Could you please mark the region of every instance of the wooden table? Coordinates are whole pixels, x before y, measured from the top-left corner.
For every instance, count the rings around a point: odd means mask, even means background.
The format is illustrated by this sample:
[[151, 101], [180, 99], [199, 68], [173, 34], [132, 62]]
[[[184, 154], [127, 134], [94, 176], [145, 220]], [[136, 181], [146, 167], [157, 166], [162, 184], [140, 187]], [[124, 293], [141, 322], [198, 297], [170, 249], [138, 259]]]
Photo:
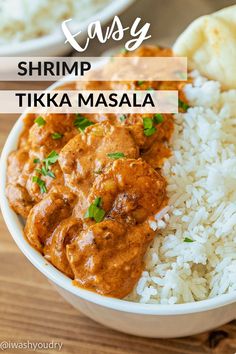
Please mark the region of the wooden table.
[[[197, 353], [201, 354], [208, 353], [232, 354], [236, 352], [236, 321], [226, 325], [212, 332], [186, 338], [167, 340], [146, 339], [122, 334], [104, 327], [87, 318], [65, 302], [48, 282], [46, 278], [36, 270], [19, 250], [12, 239], [0, 215], [0, 341], [23, 342], [29, 342], [39, 343], [53, 341], [63, 343], [62, 353], [79, 354], [150, 354]], [[2, 148], [5, 140], [16, 119], [15, 115], [0, 115], [0, 148]], [[38, 351], [28, 350], [27, 353], [58, 353], [58, 350]], [[4, 352], [9, 353], [25, 353], [25, 350], [10, 350]], [[9, 84], [4, 84], [5, 89], [14, 88]], [[19, 89], [27, 88], [26, 84], [21, 83]], [[38, 83], [37, 88], [41, 88], [47, 84]], [[1, 90], [4, 86], [0, 85]]]

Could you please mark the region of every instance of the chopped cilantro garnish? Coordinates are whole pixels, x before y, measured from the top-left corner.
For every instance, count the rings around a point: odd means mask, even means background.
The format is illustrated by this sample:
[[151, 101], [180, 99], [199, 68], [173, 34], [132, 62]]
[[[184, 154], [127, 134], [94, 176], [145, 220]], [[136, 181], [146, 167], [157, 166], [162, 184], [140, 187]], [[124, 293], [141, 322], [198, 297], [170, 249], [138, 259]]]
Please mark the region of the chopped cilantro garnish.
[[162, 114], [156, 114], [152, 117], [154, 118], [144, 117], [143, 116], [143, 121], [144, 133], [146, 136], [150, 136], [154, 134], [156, 131], [156, 127], [155, 129], [154, 123], [157, 124], [159, 124], [163, 122], [164, 120], [164, 118]]
[[74, 126], [79, 130], [82, 132], [89, 126], [93, 125], [94, 124], [93, 122], [89, 120], [85, 117], [79, 114], [78, 115], [77, 113], [76, 118], [74, 121]]
[[47, 176], [49, 171], [44, 165], [41, 170], [43, 175], [46, 176]]
[[122, 122], [124, 122], [126, 119], [127, 118], [126, 115], [121, 115], [120, 117], [119, 115], [119, 120]]
[[44, 181], [37, 176], [33, 176], [32, 180], [35, 184], [36, 182], [40, 188], [40, 190], [42, 194], [47, 192], [47, 189]]
[[140, 86], [145, 82], [143, 81], [137, 81], [137, 85]]
[[40, 159], [36, 158], [33, 160], [34, 165], [35, 164], [36, 164], [40, 163]]
[[146, 117], [143, 118], [143, 123], [144, 129], [149, 129], [153, 127], [153, 122], [152, 118]]
[[102, 200], [100, 197], [96, 197], [94, 201], [89, 207], [87, 210], [87, 211], [84, 216], [84, 218], [89, 218], [94, 219], [97, 223], [102, 221], [104, 219], [105, 215], [105, 209], [104, 211], [101, 207]]
[[57, 162], [58, 158], [58, 156], [59, 156], [57, 152], [53, 150], [43, 161], [45, 163], [45, 167], [48, 171], [49, 166]]
[[51, 171], [49, 171], [51, 170], [47, 171], [47, 175], [52, 178], [55, 178], [55, 174]]
[[44, 176], [48, 176], [52, 178], [55, 178], [55, 174], [50, 170], [46, 169], [45, 165], [44, 167], [43, 165], [41, 169], [36, 169], [35, 171]]
[[[46, 176], [48, 176], [52, 178], [55, 178], [55, 174], [50, 170], [49, 171], [49, 167], [57, 161], [59, 156], [56, 151], [52, 151], [47, 157], [48, 158], [43, 159], [42, 163], [42, 167], [40, 168], [41, 169], [37, 168], [34, 170], [41, 175]], [[41, 183], [42, 185], [42, 182], [45, 184], [44, 181], [43, 181], [38, 177], [35, 176], [35, 180], [34, 182]], [[38, 161], [34, 163], [40, 163], [40, 161], [39, 159], [35, 159], [34, 161]], [[38, 178], [38, 182], [36, 180], [36, 178]], [[43, 189], [44, 188], [41, 188], [41, 192]]]
[[156, 132], [156, 128], [154, 127], [147, 129], [144, 130], [144, 134], [147, 136], [151, 136]]
[[150, 91], [154, 91], [154, 88], [150, 87], [149, 87], [145, 90]]
[[150, 136], [154, 134], [156, 132], [156, 128], [153, 125], [153, 119], [148, 117], [144, 117], [143, 120], [144, 133], [146, 136]]
[[62, 138], [63, 136], [63, 134], [55, 132], [56, 133], [54, 133], [51, 135], [52, 139], [57, 140]]
[[42, 167], [42, 169], [36, 168], [35, 170], [36, 172], [45, 176], [47, 175], [43, 173], [45, 172], [44, 171], [45, 167]]
[[183, 101], [179, 99], [178, 102], [179, 108], [180, 108], [184, 111], [186, 112], [189, 108], [190, 106], [186, 103]]
[[113, 153], [108, 153], [107, 156], [113, 159], [118, 159], [124, 157], [125, 157], [124, 153], [120, 152], [115, 152]]
[[101, 197], [96, 197], [93, 204], [98, 207], [100, 207], [102, 201]]
[[164, 118], [162, 114], [155, 114], [153, 120], [155, 124], [159, 124], [163, 122], [164, 120]]
[[184, 240], [184, 242], [190, 243], [195, 241], [187, 237], [185, 237]]
[[37, 126], [43, 126], [47, 123], [46, 122], [42, 116], [39, 116], [33, 121], [39, 125]]

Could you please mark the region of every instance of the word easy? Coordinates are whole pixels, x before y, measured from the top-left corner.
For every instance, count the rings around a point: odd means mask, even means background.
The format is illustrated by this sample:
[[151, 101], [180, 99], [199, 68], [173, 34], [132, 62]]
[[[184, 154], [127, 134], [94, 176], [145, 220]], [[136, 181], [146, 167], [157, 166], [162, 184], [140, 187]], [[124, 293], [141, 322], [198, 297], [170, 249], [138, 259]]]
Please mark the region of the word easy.
[[62, 24], [62, 29], [66, 39], [65, 43], [69, 42], [74, 49], [79, 52], [84, 52], [88, 47], [90, 40], [97, 37], [100, 43], [104, 43], [111, 38], [116, 41], [120, 41], [123, 39], [125, 31], [129, 31], [130, 35], [132, 38], [125, 43], [125, 50], [132, 51], [136, 49], [141, 45], [143, 41], [151, 37], [152, 36], [147, 34], [151, 23], [145, 23], [139, 30], [138, 27], [142, 18], [137, 17], [131, 27], [123, 27], [123, 26], [118, 16], [115, 16], [112, 23], [110, 27], [109, 26], [103, 31], [100, 21], [96, 21], [92, 22], [88, 25], [87, 32], [87, 39], [83, 48], [74, 37], [78, 37], [82, 32], [81, 30], [75, 34], [71, 33], [67, 25], [72, 19], [65, 20]]

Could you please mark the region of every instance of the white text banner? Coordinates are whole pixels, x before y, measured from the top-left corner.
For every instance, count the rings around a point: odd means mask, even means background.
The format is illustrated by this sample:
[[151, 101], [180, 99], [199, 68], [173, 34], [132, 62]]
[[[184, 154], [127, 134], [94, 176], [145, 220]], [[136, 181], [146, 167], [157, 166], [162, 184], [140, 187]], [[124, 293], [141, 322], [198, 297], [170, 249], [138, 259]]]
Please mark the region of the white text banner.
[[96, 90], [90, 91], [85, 90], [81, 91], [64, 91], [60, 90], [48, 91], [36, 91], [4, 90], [0, 92], [0, 101], [1, 113], [21, 113], [27, 111], [40, 114], [47, 113], [112, 113], [116, 114], [137, 113], [178, 113], [178, 91], [174, 90], [144, 91], [140, 90], [120, 91], [100, 91]]
[[19, 58], [13, 57], [0, 57], [0, 81], [56, 81], [65, 77], [70, 81], [140, 81], [182, 81], [187, 80], [187, 58], [183, 57], [138, 57], [129, 57], [86, 57], [82, 58], [60, 57], [23, 57]]

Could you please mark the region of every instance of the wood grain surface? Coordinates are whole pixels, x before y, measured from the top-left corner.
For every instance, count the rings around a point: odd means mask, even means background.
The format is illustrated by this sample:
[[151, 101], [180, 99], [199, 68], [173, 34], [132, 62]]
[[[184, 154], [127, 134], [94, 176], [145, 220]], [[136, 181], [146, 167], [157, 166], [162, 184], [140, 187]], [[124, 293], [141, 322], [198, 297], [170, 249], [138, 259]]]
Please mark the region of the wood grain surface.
[[[4, 341], [17, 342], [47, 343], [52, 341], [59, 342], [63, 345], [61, 352], [71, 354], [144, 354], [153, 354], [196, 353], [200, 354], [209, 353], [231, 354], [236, 353], [236, 321], [228, 324], [211, 332], [198, 335], [192, 337], [176, 339], [148, 339], [121, 334], [100, 325], [87, 318], [65, 302], [48, 282], [46, 278], [36, 270], [19, 250], [12, 239], [4, 223], [2, 216], [0, 216], [0, 342]], [[16, 119], [14, 115], [0, 115], [0, 147], [2, 148], [8, 134]], [[58, 353], [58, 349], [44, 350], [7, 349], [5, 353]]]

